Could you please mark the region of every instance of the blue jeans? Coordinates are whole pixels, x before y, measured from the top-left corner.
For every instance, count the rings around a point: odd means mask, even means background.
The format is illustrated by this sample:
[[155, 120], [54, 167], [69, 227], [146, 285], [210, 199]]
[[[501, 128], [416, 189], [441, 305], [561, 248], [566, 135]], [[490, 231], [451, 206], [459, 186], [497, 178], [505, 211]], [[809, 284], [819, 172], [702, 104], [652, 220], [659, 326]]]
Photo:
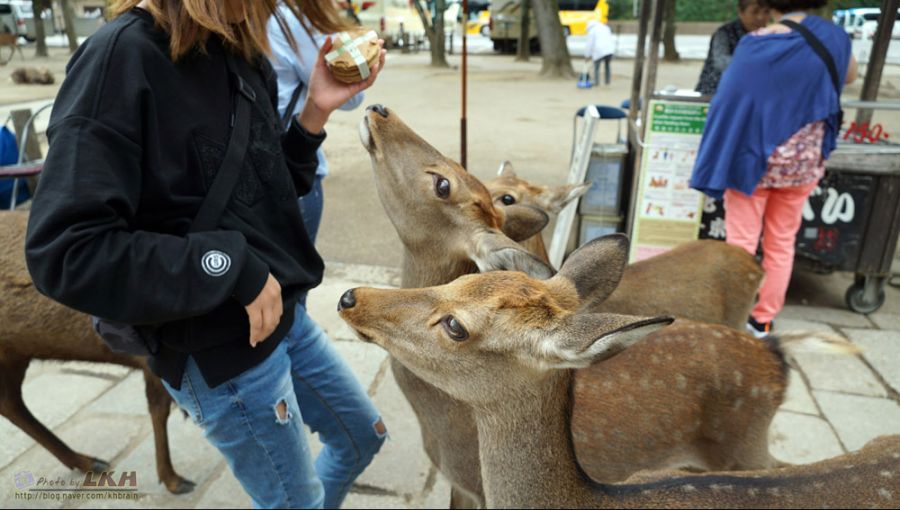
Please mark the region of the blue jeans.
[[315, 243], [323, 212], [324, 200], [322, 182], [325, 176], [317, 175], [310, 191], [305, 195], [299, 198], [298, 200], [304, 225], [311, 241]]
[[[253, 501], [253, 508], [338, 508], [355, 480], [371, 461], [385, 440], [386, 430], [378, 412], [351, 371], [333, 347], [321, 328], [310, 319], [302, 307], [297, 306], [294, 325], [278, 348], [261, 364], [214, 388], [208, 388], [193, 359], [189, 358], [180, 391], [163, 382], [176, 402], [203, 430], [204, 435], [224, 456], [234, 474]], [[313, 462], [303, 424], [320, 437], [325, 446]]]
[[[304, 226], [312, 243], [315, 243], [323, 212], [324, 200], [322, 182], [325, 176], [317, 175], [310, 191], [305, 195], [298, 199], [299, 205]], [[305, 292], [299, 299], [300, 305], [305, 308], [307, 296]]]

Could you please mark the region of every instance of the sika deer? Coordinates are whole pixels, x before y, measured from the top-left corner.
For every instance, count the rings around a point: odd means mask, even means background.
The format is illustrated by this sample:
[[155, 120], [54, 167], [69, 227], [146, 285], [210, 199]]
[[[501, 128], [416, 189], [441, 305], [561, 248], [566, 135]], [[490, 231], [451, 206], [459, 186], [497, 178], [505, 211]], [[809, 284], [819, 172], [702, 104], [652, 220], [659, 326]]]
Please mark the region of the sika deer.
[[[363, 340], [381, 345], [418, 376], [470, 406], [476, 422], [486, 505], [490, 508], [564, 508], [829, 507], [846, 508], [895, 506], [898, 493], [895, 477], [900, 476], [900, 435], [876, 440], [859, 452], [810, 465], [763, 471], [678, 477], [639, 485], [601, 485], [588, 480], [579, 467], [569, 430], [569, 413], [579, 405], [570, 398], [573, 381], [588, 378], [614, 367], [613, 360], [634, 354], [650, 342], [670, 344], [682, 362], [656, 375], [666, 386], [692, 392], [699, 358], [715, 359], [708, 378], [726, 386], [742, 362], [723, 358], [706, 346], [718, 349], [730, 342], [746, 344], [747, 356], [769, 357], [775, 372], [783, 361], [778, 352], [779, 340], [771, 339], [773, 351], [730, 328], [683, 322], [655, 331], [672, 321], [668, 318], [645, 319], [620, 315], [579, 312], [578, 305], [610, 295], [623, 269], [627, 241], [622, 235], [593, 241], [572, 255], [555, 278], [545, 281], [534, 280], [521, 273], [503, 271], [467, 276], [440, 287], [394, 290], [354, 289], [342, 297], [340, 314]], [[665, 411], [678, 404], [660, 396], [639, 406], [617, 408], [632, 388], [639, 387], [640, 372], [599, 394], [622, 431], [628, 431], [628, 421], [674, 432]], [[753, 408], [769, 406], [772, 394], [750, 376], [737, 387], [755, 386], [742, 400], [727, 392], [707, 403], [729, 410], [724, 416], [735, 422], [746, 419]], [[596, 443], [613, 443], [619, 439], [613, 430], [603, 430]], [[835, 349], [852, 350], [847, 342], [824, 338]], [[640, 353], [639, 358], [649, 369], [651, 355]], [[651, 443], [637, 449], [653, 449]]]
[[[666, 253], [627, 266], [617, 291], [592, 311], [645, 315], [666, 315], [698, 321], [725, 325], [743, 331], [764, 273], [754, 257], [741, 248], [720, 241], [704, 240], [685, 243]], [[507, 221], [514, 220], [524, 204], [550, 214], [557, 214], [570, 202], [586, 191], [585, 185], [566, 185], [551, 188], [534, 185], [518, 177], [507, 160], [501, 167], [500, 176], [486, 184], [498, 209], [516, 206], [516, 210], [506, 211]], [[540, 234], [519, 243], [535, 256], [549, 264], [547, 252]]]
[[159, 379], [151, 372], [142, 358], [113, 354], [94, 333], [88, 316], [65, 307], [41, 295], [34, 287], [25, 265], [24, 246], [27, 212], [0, 212], [0, 296], [0, 317], [3, 325], [0, 329], [0, 414], [29, 435], [69, 468], [100, 473], [110, 468], [107, 462], [73, 451], [30, 413], [22, 398], [21, 387], [29, 364], [32, 359], [113, 363], [143, 370], [148, 404], [154, 432], [158, 478], [172, 494], [184, 494], [194, 489], [194, 483], [178, 475], [171, 464], [166, 425], [172, 401]]
[[[493, 202], [496, 208], [502, 210], [514, 206], [527, 206], [543, 211], [549, 215], [558, 215], [569, 203], [585, 194], [592, 184], [586, 183], [578, 185], [570, 184], [554, 187], [541, 186], [533, 184], [518, 177], [510, 161], [504, 161], [501, 165], [497, 178], [485, 183], [491, 194]], [[528, 251], [549, 265], [549, 259], [542, 235], [539, 233], [519, 243]], [[515, 218], [515, 214], [507, 213], [507, 220]], [[507, 232], [505, 223], [503, 229]]]
[[[735, 331], [713, 328], [702, 348], [716, 351], [692, 360], [693, 391], [684, 391], [681, 383], [656, 385], [662, 375], [649, 378], [650, 374], [678, 374], [685, 363], [676, 353], [694, 351], [699, 347], [667, 340], [647, 342], [641, 352], [625, 358], [634, 380], [626, 392], [616, 392], [614, 406], [639, 408], [665, 405], [665, 415], [674, 417], [668, 436], [645, 445], [642, 438], [660, 435], [655, 424], [638, 414], [614, 414], [608, 417], [619, 421], [619, 443], [594, 441], [596, 434], [608, 432], [596, 415], [596, 403], [609, 402], [605, 385], [584, 385], [573, 414], [574, 436], [584, 440], [579, 447], [579, 459], [594, 479], [616, 482], [639, 470], [686, 466], [703, 470], [771, 467], [775, 461], [769, 457], [765, 433], [783, 397], [787, 379], [783, 364], [763, 344]], [[448, 283], [477, 269], [516, 269], [546, 278], [550, 271], [499, 231], [504, 213], [492, 207], [490, 194], [480, 181], [427, 144], [388, 109], [370, 106], [360, 127], [361, 140], [371, 155], [376, 185], [380, 198], [404, 246], [402, 287], [424, 287]], [[430, 459], [453, 485], [453, 505], [483, 502], [474, 416], [470, 408], [410, 372], [397, 358], [392, 358], [393, 374], [420, 421], [424, 446]], [[740, 406], [739, 424], [730, 419], [736, 413], [725, 403], [740, 397], [745, 403], [764, 395], [755, 406]], [[721, 366], [735, 367], [739, 360], [739, 376], [717, 377]], [[611, 370], [604, 373], [617, 388], [626, 374]], [[644, 373], [649, 377], [646, 385], [638, 375]]]

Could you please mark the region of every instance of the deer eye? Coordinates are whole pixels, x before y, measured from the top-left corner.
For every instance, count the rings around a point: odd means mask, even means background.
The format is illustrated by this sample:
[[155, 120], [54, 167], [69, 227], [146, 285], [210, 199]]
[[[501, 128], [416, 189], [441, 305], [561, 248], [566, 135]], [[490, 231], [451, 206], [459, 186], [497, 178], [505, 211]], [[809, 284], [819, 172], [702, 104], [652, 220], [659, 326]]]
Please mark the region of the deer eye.
[[516, 199], [512, 195], [506, 194], [501, 197], [501, 201], [502, 201], [504, 205], [512, 205], [516, 203]]
[[458, 342], [466, 340], [469, 335], [468, 331], [464, 328], [458, 320], [451, 315], [446, 315], [441, 321], [443, 328], [452, 339]]
[[445, 178], [437, 174], [433, 174], [433, 180], [435, 193], [439, 198], [444, 199], [448, 198], [450, 194], [451, 188], [450, 182]]

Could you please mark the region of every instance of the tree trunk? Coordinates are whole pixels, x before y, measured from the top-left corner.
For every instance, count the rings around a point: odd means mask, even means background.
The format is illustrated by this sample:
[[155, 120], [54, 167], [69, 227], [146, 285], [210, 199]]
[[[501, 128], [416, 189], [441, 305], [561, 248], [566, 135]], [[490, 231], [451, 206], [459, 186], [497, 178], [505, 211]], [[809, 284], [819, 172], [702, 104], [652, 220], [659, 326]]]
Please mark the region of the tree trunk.
[[61, 0], [66, 35], [67, 35], [70, 52], [74, 53], [78, 49], [77, 35], [75, 29], [75, 18], [73, 9], [69, 0]]
[[33, 16], [35, 27], [36, 50], [35, 57], [48, 57], [48, 50], [46, 42], [45, 26], [43, 22], [44, 0], [32, 0]]
[[434, 1], [435, 9], [434, 19], [429, 20], [428, 12], [422, 4], [421, 0], [413, 0], [413, 4], [421, 20], [430, 43], [431, 53], [431, 66], [436, 67], [449, 67], [445, 54], [445, 45], [444, 14], [446, 8], [446, 4], [445, 0], [438, 0]]
[[664, 61], [680, 61], [680, 56], [675, 45], [676, 21], [676, 0], [668, 0], [666, 4], [665, 21], [665, 25], [663, 37], [664, 57]]
[[542, 76], [562, 78], [573, 78], [575, 74], [566, 44], [565, 34], [559, 19], [559, 10], [557, 0], [533, 0], [532, 8], [534, 8], [543, 62], [540, 73]]
[[530, 9], [529, 9], [531, 0], [520, 0], [521, 7], [520, 10], [520, 34], [518, 42], [516, 61], [521, 61], [525, 62], [529, 61], [530, 53]]

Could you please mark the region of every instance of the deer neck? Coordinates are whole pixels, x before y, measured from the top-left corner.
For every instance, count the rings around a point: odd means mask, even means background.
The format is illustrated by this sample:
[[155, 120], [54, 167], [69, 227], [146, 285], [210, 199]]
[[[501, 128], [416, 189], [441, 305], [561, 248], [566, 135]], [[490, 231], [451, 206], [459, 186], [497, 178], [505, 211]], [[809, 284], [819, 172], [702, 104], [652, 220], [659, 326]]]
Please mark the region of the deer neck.
[[477, 266], [468, 259], [455, 259], [448, 255], [447, 251], [436, 250], [431, 247], [412, 247], [404, 245], [403, 264], [401, 282], [402, 288], [415, 288], [440, 285], [448, 283], [463, 275], [477, 273]]
[[570, 437], [568, 414], [569, 390], [572, 376], [570, 371], [563, 370], [554, 372], [538, 385], [520, 393], [516, 397], [486, 406], [476, 406], [474, 411], [477, 424], [481, 466], [487, 508], [511, 508], [596, 507], [598, 501], [579, 471]]

